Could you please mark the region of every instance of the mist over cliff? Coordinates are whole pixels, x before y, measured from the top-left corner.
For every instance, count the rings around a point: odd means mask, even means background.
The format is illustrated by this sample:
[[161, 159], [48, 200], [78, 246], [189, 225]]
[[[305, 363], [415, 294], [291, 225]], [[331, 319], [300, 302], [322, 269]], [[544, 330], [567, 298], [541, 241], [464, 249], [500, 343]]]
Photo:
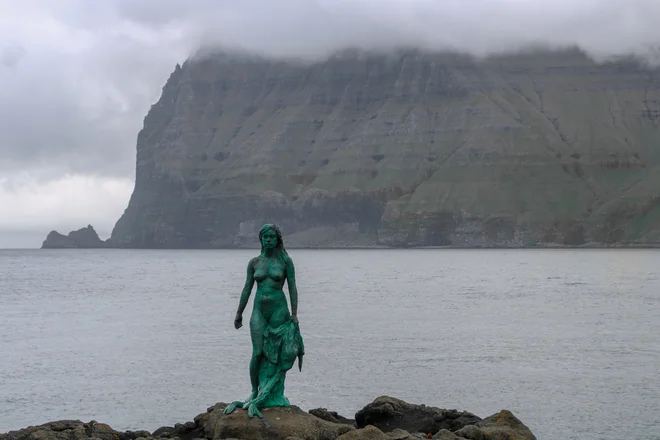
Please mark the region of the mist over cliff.
[[454, 53], [406, 49], [384, 52], [344, 50], [325, 59], [297, 61], [230, 52], [204, 50], [173, 70], [157, 103], [149, 110], [137, 140], [136, 185], [127, 208], [117, 223], [107, 244], [119, 247], [196, 248], [256, 246], [256, 232], [264, 222], [278, 222], [291, 246], [506, 246], [650, 243], [660, 241], [660, 77], [658, 70], [630, 58], [598, 63], [578, 49], [542, 50], [480, 58]]

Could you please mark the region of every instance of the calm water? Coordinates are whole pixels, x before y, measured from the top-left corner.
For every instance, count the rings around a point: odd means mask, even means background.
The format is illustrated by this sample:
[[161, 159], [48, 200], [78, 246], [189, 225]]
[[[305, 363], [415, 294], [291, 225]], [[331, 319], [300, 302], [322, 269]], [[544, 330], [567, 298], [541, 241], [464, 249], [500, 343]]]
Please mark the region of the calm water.
[[[478, 251], [456, 250], [328, 251], [290, 250], [297, 268], [300, 297], [299, 315], [307, 352], [302, 372], [292, 369], [287, 378], [287, 397], [304, 409], [323, 406], [349, 416], [379, 395], [391, 395], [415, 403], [468, 410], [484, 418], [504, 408], [510, 409], [541, 439], [660, 439], [660, 252], [640, 250], [581, 251], [553, 250]], [[256, 251], [30, 251], [0, 251], [0, 433], [62, 418], [103, 421], [116, 429], [149, 429], [190, 420], [213, 403], [248, 397], [250, 388], [247, 368], [251, 350], [247, 325], [237, 332], [232, 325], [247, 262]]]

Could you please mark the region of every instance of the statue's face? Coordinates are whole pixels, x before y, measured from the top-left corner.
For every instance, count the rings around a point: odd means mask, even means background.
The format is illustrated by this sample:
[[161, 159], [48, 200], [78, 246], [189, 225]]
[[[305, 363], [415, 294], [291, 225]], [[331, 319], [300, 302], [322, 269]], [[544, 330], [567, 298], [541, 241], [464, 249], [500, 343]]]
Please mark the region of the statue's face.
[[268, 229], [262, 236], [262, 245], [267, 249], [271, 249], [276, 247], [277, 243], [277, 236], [274, 230]]

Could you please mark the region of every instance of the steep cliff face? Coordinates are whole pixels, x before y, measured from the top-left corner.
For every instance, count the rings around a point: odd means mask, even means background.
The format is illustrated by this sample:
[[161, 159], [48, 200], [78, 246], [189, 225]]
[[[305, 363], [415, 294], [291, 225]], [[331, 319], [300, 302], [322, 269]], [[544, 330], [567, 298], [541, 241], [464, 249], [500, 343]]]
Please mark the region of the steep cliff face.
[[256, 245], [256, 233], [263, 222], [278, 222], [287, 236], [287, 245], [365, 246], [370, 245], [400, 246], [441, 245], [470, 246], [517, 246], [552, 244], [660, 242], [660, 73], [629, 61], [597, 65], [577, 50], [493, 58], [480, 62], [458, 55], [411, 52], [383, 55], [348, 52], [316, 64], [302, 64], [220, 54], [178, 65], [165, 86], [161, 98], [149, 111], [137, 140], [136, 188], [108, 243], [116, 247], [227, 247]]

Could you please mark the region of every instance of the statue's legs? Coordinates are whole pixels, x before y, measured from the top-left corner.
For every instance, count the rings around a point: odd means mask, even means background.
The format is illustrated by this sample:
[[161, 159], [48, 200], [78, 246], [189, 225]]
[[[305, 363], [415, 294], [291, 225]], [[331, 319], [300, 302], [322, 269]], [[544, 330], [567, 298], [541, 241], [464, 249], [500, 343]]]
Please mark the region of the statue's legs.
[[[269, 407], [291, 406], [288, 400], [283, 394], [284, 390], [284, 381], [286, 372], [282, 370], [282, 366], [271, 362], [263, 355], [264, 343], [264, 335], [268, 325], [275, 329], [290, 321], [291, 316], [286, 303], [283, 307], [262, 311], [255, 307], [250, 320], [250, 330], [253, 349], [250, 365], [250, 378], [252, 386], [252, 392], [249, 398], [244, 402], [233, 402], [225, 409], [224, 413], [229, 414], [237, 408], [247, 409], [249, 419], [255, 416], [262, 417], [259, 409]], [[281, 343], [275, 342], [278, 351]], [[263, 312], [267, 313], [266, 317]], [[270, 337], [278, 337], [271, 335]]]
[[259, 383], [259, 375], [260, 363], [262, 358], [263, 342], [263, 338], [267, 323], [260, 310], [256, 307], [254, 307], [250, 322], [250, 332], [253, 350], [250, 362], [250, 377], [252, 389], [252, 392], [247, 401], [251, 401], [255, 399], [258, 393]]
[[263, 337], [266, 326], [266, 321], [259, 309], [255, 307], [251, 316], [250, 323], [250, 333], [253, 349], [249, 367], [250, 378], [252, 390], [251, 394], [245, 402], [235, 401], [228, 405], [223, 412], [230, 415], [236, 408], [243, 408], [247, 409], [251, 406], [253, 401], [257, 398], [259, 386], [259, 375], [263, 346]]

